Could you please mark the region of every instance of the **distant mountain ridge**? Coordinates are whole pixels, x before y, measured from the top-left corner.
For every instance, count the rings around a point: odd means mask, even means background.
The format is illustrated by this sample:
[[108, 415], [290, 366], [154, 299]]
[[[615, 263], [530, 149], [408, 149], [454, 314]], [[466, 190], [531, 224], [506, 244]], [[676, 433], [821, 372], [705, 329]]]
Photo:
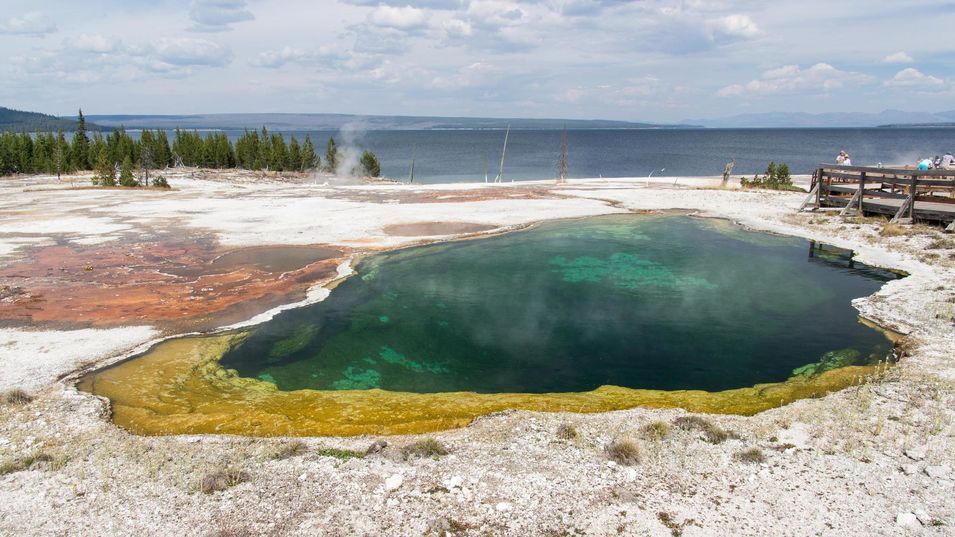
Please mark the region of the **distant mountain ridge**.
[[508, 125], [513, 129], [561, 129], [565, 126], [571, 129], [629, 129], [686, 128], [691, 126], [605, 120], [506, 118], [354, 115], [349, 114], [237, 113], [230, 114], [172, 115], [89, 115], [88, 119], [106, 127], [146, 128], [221, 129], [255, 129], [264, 125], [267, 129], [279, 131], [310, 130], [337, 130], [351, 126], [361, 129], [374, 130], [451, 130], [474, 129], [503, 129]]
[[[75, 119], [59, 117], [35, 112], [23, 111], [8, 108], [0, 107], [0, 131], [32, 132], [55, 131], [61, 130], [66, 131], [74, 131], [78, 123]], [[87, 129], [92, 130], [99, 130], [99, 126], [87, 122]]]
[[742, 114], [719, 118], [686, 120], [685, 123], [691, 123], [713, 128], [800, 128], [823, 127], [879, 127], [888, 126], [897, 127], [951, 123], [955, 122], [955, 110], [930, 113], [893, 110], [886, 110], [876, 113], [864, 113], [842, 112], [813, 114], [798, 112], [777, 112]]

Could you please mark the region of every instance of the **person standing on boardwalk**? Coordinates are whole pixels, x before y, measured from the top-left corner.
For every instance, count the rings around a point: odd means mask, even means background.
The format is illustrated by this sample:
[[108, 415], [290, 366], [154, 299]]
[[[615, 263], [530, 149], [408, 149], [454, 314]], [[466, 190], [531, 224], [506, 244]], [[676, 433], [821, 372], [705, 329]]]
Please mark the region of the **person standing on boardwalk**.
[[728, 182], [729, 177], [732, 171], [735, 166], [735, 156], [730, 160], [732, 161], [727, 162], [724, 168], [722, 176], [722, 186], [726, 186]]

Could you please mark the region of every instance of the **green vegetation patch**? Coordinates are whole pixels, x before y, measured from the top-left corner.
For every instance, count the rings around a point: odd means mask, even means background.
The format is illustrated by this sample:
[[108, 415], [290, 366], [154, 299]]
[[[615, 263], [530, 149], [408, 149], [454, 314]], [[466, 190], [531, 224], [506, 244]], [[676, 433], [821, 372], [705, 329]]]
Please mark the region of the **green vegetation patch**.
[[825, 353], [822, 357], [819, 362], [808, 364], [793, 370], [792, 375], [809, 378], [830, 370], [851, 365], [858, 364], [861, 354], [858, 350], [851, 348], [846, 348]]

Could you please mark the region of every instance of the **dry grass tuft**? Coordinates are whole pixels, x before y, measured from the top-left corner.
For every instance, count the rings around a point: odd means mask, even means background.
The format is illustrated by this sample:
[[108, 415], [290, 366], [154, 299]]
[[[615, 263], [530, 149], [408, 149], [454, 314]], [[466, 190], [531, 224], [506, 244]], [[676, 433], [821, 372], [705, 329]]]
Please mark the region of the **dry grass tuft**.
[[23, 457], [17, 458], [0, 463], [0, 476], [8, 474], [32, 469], [51, 470], [56, 470], [63, 467], [67, 461], [66, 457], [52, 455], [46, 452], [36, 452]]
[[736, 453], [733, 455], [735, 460], [746, 463], [757, 464], [765, 462], [766, 458], [761, 449], [757, 447], [753, 447]]
[[704, 439], [708, 442], [714, 444], [718, 444], [730, 439], [738, 439], [739, 435], [734, 432], [725, 430], [721, 428], [704, 418], [697, 416], [680, 416], [673, 420], [673, 425], [681, 429], [698, 431], [703, 433]]
[[907, 357], [912, 355], [918, 346], [915, 340], [910, 337], [906, 336], [897, 340], [894, 345], [894, 351], [896, 359]]
[[662, 511], [657, 513], [658, 520], [666, 527], [669, 529], [673, 537], [680, 537], [683, 533], [683, 524], [678, 523], [668, 512]]
[[226, 469], [224, 470], [217, 470], [205, 475], [200, 479], [199, 490], [206, 494], [222, 491], [247, 481], [251, 478], [246, 471], [239, 469]]
[[955, 249], [955, 241], [948, 239], [935, 239], [926, 246], [926, 249]]
[[274, 460], [282, 460], [303, 454], [307, 451], [307, 447], [302, 441], [294, 441], [285, 443], [274, 448], [268, 457]]
[[558, 428], [556, 432], [557, 439], [566, 440], [574, 440], [579, 438], [579, 433], [574, 425], [566, 423], [562, 423]]
[[622, 465], [629, 466], [638, 464], [641, 460], [641, 451], [639, 445], [634, 441], [627, 439], [616, 439], [605, 446], [604, 450], [607, 457], [611, 460]]
[[25, 391], [19, 388], [14, 388], [3, 393], [2, 400], [8, 404], [17, 405], [25, 405], [33, 401], [34, 397]]
[[668, 423], [661, 421], [656, 421], [643, 425], [640, 430], [644, 437], [651, 440], [661, 440], [669, 435], [671, 428]]
[[401, 454], [405, 460], [412, 458], [437, 457], [449, 454], [449, 452], [443, 444], [437, 440], [432, 438], [427, 438], [415, 442], [402, 447]]
[[895, 237], [905, 235], [906, 233], [904, 229], [901, 225], [897, 224], [890, 223], [886, 223], [880, 232], [881, 237]]

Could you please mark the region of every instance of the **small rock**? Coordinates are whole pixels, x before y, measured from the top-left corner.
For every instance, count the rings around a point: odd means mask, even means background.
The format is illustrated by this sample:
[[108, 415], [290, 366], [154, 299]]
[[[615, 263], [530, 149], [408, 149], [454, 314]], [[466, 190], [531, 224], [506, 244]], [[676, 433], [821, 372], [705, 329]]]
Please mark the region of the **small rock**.
[[905, 450], [905, 455], [911, 459], [915, 461], [920, 461], [925, 459], [926, 453], [926, 449], [923, 447], [916, 447]]
[[935, 520], [925, 511], [921, 509], [916, 509], [914, 513], [920, 523], [925, 526], [929, 526], [933, 524]]
[[896, 518], [896, 525], [903, 527], [912, 529], [921, 527], [921, 524], [915, 514], [909, 512], [904, 513], [899, 513]]
[[500, 512], [507, 512], [512, 510], [512, 506], [510, 503], [506, 502], [500, 502], [496, 504], [495, 509]]
[[638, 475], [637, 471], [631, 468], [626, 470], [625, 475], [625, 479], [630, 482], [635, 481]]
[[934, 465], [932, 466], [927, 466], [924, 470], [925, 474], [934, 479], [948, 479], [948, 471], [947, 467]]
[[918, 473], [918, 467], [913, 464], [903, 464], [901, 467], [902, 472], [908, 475], [913, 475]]
[[395, 474], [385, 480], [385, 489], [388, 491], [393, 491], [398, 489], [402, 485], [404, 477], [400, 474]]
[[388, 446], [388, 442], [383, 440], [377, 440], [368, 447], [366, 451], [366, 455], [375, 454], [380, 452]]
[[451, 489], [460, 488], [463, 484], [463, 479], [459, 476], [453, 476], [449, 479], [448, 479], [443, 483], [446, 488], [450, 490]]

